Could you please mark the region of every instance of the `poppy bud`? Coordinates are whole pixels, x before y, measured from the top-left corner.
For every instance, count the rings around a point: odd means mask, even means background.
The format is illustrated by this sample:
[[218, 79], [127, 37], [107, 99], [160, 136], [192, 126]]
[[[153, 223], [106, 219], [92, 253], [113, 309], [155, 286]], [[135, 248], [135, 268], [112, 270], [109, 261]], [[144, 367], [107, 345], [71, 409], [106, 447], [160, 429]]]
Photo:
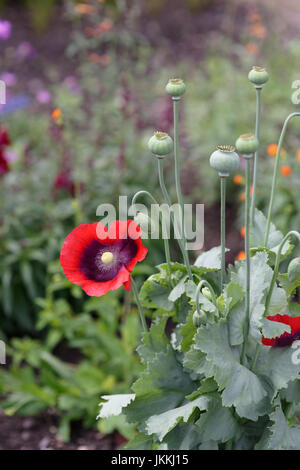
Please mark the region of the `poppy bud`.
[[167, 84], [165, 89], [167, 93], [173, 97], [177, 97], [178, 98], [182, 96], [185, 92], [186, 91], [186, 87], [184, 82], [183, 80], [179, 78], [174, 78], [176, 79], [170, 79]]
[[240, 160], [239, 157], [235, 151], [235, 147], [230, 145], [226, 145], [224, 146], [218, 146], [216, 151], [213, 152], [210, 158], [210, 166], [219, 172], [219, 175], [224, 177], [229, 175], [229, 173], [238, 169]]
[[163, 132], [155, 132], [153, 136], [150, 139], [148, 143], [148, 147], [151, 152], [155, 155], [161, 158], [170, 153], [173, 149], [173, 141], [172, 139], [167, 133]]
[[197, 327], [201, 326], [201, 324], [205, 323], [207, 319], [206, 313], [204, 311], [200, 310], [200, 313], [196, 310], [193, 315], [193, 323], [195, 327]]
[[237, 151], [241, 154], [246, 158], [251, 158], [253, 154], [257, 151], [258, 147], [258, 141], [254, 134], [250, 133], [246, 133], [248, 134], [243, 134], [237, 139], [235, 144]]
[[289, 264], [288, 269], [288, 278], [290, 282], [293, 282], [300, 277], [300, 257], [296, 257], [298, 258], [294, 258]]
[[150, 231], [152, 219], [146, 214], [142, 212], [139, 212], [134, 218], [134, 220], [140, 227], [143, 233], [147, 233]]
[[269, 76], [265, 68], [261, 67], [253, 66], [248, 75], [248, 79], [255, 85], [262, 85], [268, 81], [269, 77]]
[[204, 287], [202, 290], [202, 295], [209, 300], [212, 301], [212, 295], [210, 289], [208, 287]]

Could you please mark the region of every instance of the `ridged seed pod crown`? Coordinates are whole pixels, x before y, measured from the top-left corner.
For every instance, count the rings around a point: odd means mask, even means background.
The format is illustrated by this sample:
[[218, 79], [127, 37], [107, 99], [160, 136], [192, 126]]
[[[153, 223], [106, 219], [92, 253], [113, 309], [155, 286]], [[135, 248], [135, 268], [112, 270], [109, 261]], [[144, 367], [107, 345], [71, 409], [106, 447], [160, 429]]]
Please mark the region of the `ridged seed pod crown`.
[[219, 175], [224, 177], [229, 176], [230, 172], [234, 172], [238, 169], [240, 162], [239, 156], [235, 151], [235, 147], [230, 145], [221, 145], [223, 146], [218, 146], [216, 150], [212, 154], [210, 157], [210, 166], [219, 172]]
[[176, 79], [170, 79], [167, 84], [165, 89], [167, 93], [173, 97], [180, 97], [184, 94], [186, 90], [186, 86], [183, 80], [179, 78], [174, 78]]
[[253, 66], [248, 75], [248, 79], [255, 85], [262, 85], [268, 81], [269, 77], [268, 73], [265, 68], [256, 66]]
[[257, 139], [254, 134], [250, 133], [246, 133], [248, 134], [243, 134], [237, 139], [235, 144], [237, 151], [241, 154], [245, 156], [250, 155], [252, 156], [257, 150], [259, 144]]
[[149, 139], [148, 146], [149, 150], [155, 155], [161, 158], [162, 158], [168, 154], [173, 150], [173, 141], [172, 139], [167, 133], [163, 132], [155, 132], [153, 136]]
[[300, 277], [300, 257], [296, 257], [298, 258], [294, 258], [289, 264], [288, 269], [288, 278], [290, 282], [293, 282]]

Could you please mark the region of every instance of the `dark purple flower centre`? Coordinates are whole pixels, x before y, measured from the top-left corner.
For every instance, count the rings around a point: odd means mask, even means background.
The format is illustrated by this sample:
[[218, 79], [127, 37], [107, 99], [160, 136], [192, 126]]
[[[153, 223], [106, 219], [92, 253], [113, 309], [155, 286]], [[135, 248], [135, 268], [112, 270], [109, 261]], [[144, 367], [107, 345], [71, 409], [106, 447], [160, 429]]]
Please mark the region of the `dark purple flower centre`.
[[300, 340], [300, 330], [298, 330], [292, 334], [282, 335], [282, 336], [275, 339], [275, 343], [274, 346], [277, 347], [281, 347], [290, 346], [294, 341], [299, 340]]
[[[95, 240], [90, 243], [84, 250], [80, 261], [79, 270], [83, 273], [87, 280], [91, 280], [97, 282], [105, 282], [114, 279], [118, 274], [121, 268], [129, 264], [132, 259], [136, 256], [137, 250], [137, 246], [134, 240], [129, 238], [127, 239], [119, 240], [112, 244], [105, 244]], [[110, 251], [113, 255], [113, 259], [111, 263], [104, 263], [102, 259], [102, 255]]]

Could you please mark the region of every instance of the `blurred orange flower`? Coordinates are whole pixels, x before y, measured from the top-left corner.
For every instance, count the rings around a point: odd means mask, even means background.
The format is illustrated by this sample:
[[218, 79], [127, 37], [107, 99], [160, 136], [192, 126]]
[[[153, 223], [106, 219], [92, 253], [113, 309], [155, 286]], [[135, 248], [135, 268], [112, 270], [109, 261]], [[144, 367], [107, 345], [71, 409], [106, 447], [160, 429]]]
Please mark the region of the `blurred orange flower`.
[[94, 6], [85, 4], [84, 3], [80, 3], [74, 6], [75, 10], [75, 11], [80, 14], [91, 14], [95, 12], [95, 10]]
[[269, 156], [275, 157], [277, 152], [278, 146], [277, 144], [269, 144], [267, 148], [267, 152]]
[[239, 252], [236, 258], [237, 261], [241, 261], [246, 259], [246, 255], [245, 250], [244, 252], [243, 250]]
[[262, 24], [258, 23], [254, 23], [250, 28], [250, 31], [252, 35], [259, 39], [263, 39], [265, 38], [267, 33], [265, 28]]
[[109, 19], [104, 19], [99, 25], [99, 27], [98, 27], [101, 32], [107, 32], [111, 30], [113, 25], [112, 21]]
[[243, 226], [240, 231], [240, 233], [243, 239], [244, 237], [245, 239], [245, 226]]
[[245, 46], [246, 51], [251, 55], [256, 56], [254, 55], [258, 55], [259, 51], [259, 48], [257, 44], [253, 43], [247, 43]]
[[240, 202], [244, 202], [245, 200], [245, 193], [243, 192], [239, 194], [238, 197], [238, 198]]
[[234, 184], [239, 185], [241, 185], [242, 184], [244, 180], [242, 176], [243, 175], [238, 174], [234, 176], [233, 180]]
[[292, 174], [292, 170], [290, 166], [288, 165], [282, 165], [280, 170], [282, 175], [285, 177], [288, 177]]
[[100, 58], [99, 63], [103, 66], [108, 66], [111, 62], [111, 58], [108, 54], [104, 54], [100, 56]]
[[53, 120], [57, 120], [62, 114], [62, 112], [59, 108], [55, 108], [57, 109], [54, 109], [51, 115], [51, 116]]
[[297, 154], [297, 159], [300, 164], [300, 149], [298, 149]]
[[[278, 145], [276, 144], [270, 144], [269, 146], [268, 144], [267, 151], [268, 155], [274, 157], [276, 156], [278, 148]], [[286, 152], [284, 148], [281, 148], [280, 156], [282, 156], [286, 155]]]
[[251, 197], [253, 194], [253, 186], [251, 186], [250, 191]]
[[249, 19], [252, 24], [255, 23], [260, 23], [262, 22], [262, 18], [258, 11], [254, 10], [249, 13]]

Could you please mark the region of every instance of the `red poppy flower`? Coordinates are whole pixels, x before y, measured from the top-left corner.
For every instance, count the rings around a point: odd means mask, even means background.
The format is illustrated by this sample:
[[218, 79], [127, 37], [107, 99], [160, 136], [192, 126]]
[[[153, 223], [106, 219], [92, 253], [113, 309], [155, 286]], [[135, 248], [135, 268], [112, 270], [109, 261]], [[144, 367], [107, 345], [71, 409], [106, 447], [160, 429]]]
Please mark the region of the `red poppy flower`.
[[143, 245], [140, 237], [142, 232], [139, 226], [133, 220], [123, 221], [117, 221], [112, 222], [109, 232], [101, 223], [96, 222], [92, 224], [83, 224], [74, 229], [67, 237], [61, 250], [60, 261], [65, 274], [68, 279], [75, 284], [79, 284], [86, 293], [91, 296], [100, 296], [123, 285], [125, 289], [130, 290], [130, 275], [137, 262], [143, 260], [148, 252], [147, 248]]
[[291, 326], [291, 333], [285, 332], [279, 337], [274, 338], [270, 339], [263, 337], [262, 342], [264, 345], [278, 347], [290, 346], [293, 342], [300, 339], [300, 317], [292, 317], [285, 315], [278, 314], [274, 316], [268, 316], [267, 318], [270, 320], [279, 322]]
[[7, 161], [4, 155], [2, 150], [0, 148], [0, 176], [1, 176], [10, 171], [10, 169]]
[[8, 134], [6, 130], [2, 128], [0, 128], [0, 146], [7, 146], [11, 145], [11, 142]]

